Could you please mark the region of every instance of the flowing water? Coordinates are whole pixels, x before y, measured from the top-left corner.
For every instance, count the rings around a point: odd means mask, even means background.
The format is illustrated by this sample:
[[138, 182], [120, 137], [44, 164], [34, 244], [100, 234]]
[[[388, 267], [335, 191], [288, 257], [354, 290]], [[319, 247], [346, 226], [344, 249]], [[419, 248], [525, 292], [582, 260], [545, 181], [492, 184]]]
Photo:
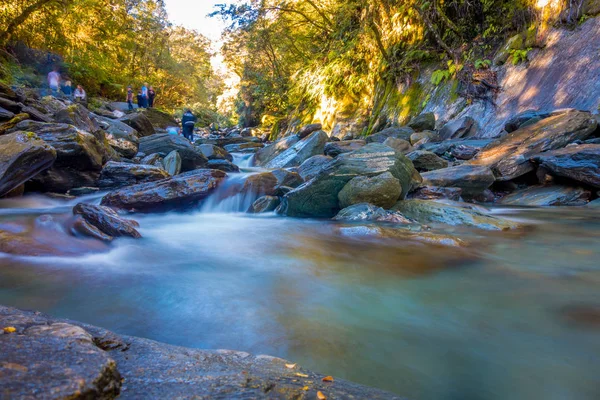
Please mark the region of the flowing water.
[[[228, 197], [227, 185], [239, 185], [244, 174], [232, 178], [196, 212], [134, 215], [141, 225], [142, 240], [119, 239], [107, 247], [77, 256], [30, 257], [0, 256], [0, 304], [32, 309], [105, 327], [120, 333], [150, 338], [173, 344], [202, 348], [227, 348], [282, 357], [319, 372], [386, 389], [413, 399], [599, 399], [598, 374], [600, 365], [600, 212], [582, 208], [538, 209], [498, 209], [494, 212], [529, 223], [529, 228], [515, 232], [496, 233], [447, 227], [443, 232], [461, 236], [468, 246], [446, 247], [392, 235], [372, 235], [373, 230], [321, 220], [284, 219], [271, 214], [256, 216], [233, 211], [244, 211], [252, 199]], [[60, 227], [75, 202], [32, 196], [21, 199], [0, 201], [0, 229], [27, 229], [61, 244], [74, 254], [88, 242], [76, 243]], [[97, 203], [100, 194], [82, 199]]]

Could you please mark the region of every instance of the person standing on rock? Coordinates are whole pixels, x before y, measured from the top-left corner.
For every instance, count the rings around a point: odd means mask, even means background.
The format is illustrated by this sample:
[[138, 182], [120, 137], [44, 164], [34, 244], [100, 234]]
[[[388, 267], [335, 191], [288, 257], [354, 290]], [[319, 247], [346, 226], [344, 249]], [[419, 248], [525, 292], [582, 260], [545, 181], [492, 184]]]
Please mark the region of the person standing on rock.
[[154, 102], [154, 100], [156, 96], [156, 94], [152, 86], [150, 86], [148, 92], [148, 94], [149, 108], [153, 108]]
[[67, 98], [71, 98], [72, 94], [72, 85], [71, 81], [67, 79], [63, 87], [62, 86], [62, 91]]
[[190, 109], [186, 109], [182, 117], [182, 132], [184, 137], [193, 142], [193, 135], [195, 124], [197, 118], [193, 114]]
[[144, 83], [141, 89], [143, 98], [143, 101], [141, 107], [144, 108], [148, 108], [148, 84], [146, 83]]
[[131, 86], [128, 86], [127, 89], [127, 96], [126, 98], [128, 106], [128, 108], [131, 112], [134, 109], [133, 104], [133, 90]]
[[52, 92], [53, 97], [54, 96], [58, 94], [58, 92], [60, 84], [60, 78], [59, 69], [56, 65], [51, 72], [49, 72], [47, 76], [48, 84]]
[[144, 99], [142, 90], [140, 89], [138, 92], [137, 96], [137, 100], [138, 108], [143, 108], [144, 106]]

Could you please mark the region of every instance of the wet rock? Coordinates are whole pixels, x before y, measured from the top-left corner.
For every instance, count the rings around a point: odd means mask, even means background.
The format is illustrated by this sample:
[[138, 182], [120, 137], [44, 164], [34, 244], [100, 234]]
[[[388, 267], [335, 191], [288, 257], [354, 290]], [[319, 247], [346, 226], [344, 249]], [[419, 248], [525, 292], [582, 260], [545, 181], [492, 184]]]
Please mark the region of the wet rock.
[[490, 139], [459, 139], [455, 140], [448, 140], [438, 143], [424, 143], [419, 145], [417, 149], [430, 151], [434, 153], [439, 156], [444, 156], [451, 153], [456, 147], [460, 146], [464, 146], [473, 147], [481, 150], [486, 146], [490, 145], [493, 141]]
[[182, 160], [178, 152], [176, 151], [171, 151], [163, 160], [164, 167], [168, 174], [172, 176], [179, 174], [181, 172]]
[[366, 143], [383, 143], [386, 139], [391, 138], [395, 138], [402, 139], [408, 141], [410, 140], [410, 136], [414, 133], [413, 129], [409, 127], [391, 127], [383, 130], [377, 133], [371, 135], [366, 138]]
[[399, 224], [412, 224], [415, 222], [408, 219], [398, 212], [387, 211], [380, 207], [367, 203], [361, 203], [352, 205], [341, 210], [333, 219], [337, 221], [356, 222], [363, 222], [367, 221], [392, 223]]
[[392, 138], [388, 138], [382, 143], [385, 145], [403, 154], [407, 153], [411, 151], [412, 151], [412, 147], [409, 141], [402, 139], [396, 138], [390, 137]]
[[224, 148], [227, 152], [233, 152], [246, 153], [255, 152], [259, 149], [264, 147], [265, 146], [261, 143], [247, 142], [244, 143], [234, 144], [225, 145]]
[[319, 155], [311, 157], [301, 164], [298, 170], [299, 175], [306, 181], [311, 179], [316, 176], [325, 164], [326, 164], [333, 159], [329, 156]]
[[68, 195], [75, 196], [81, 196], [95, 193], [99, 191], [99, 187], [78, 187], [80, 188], [76, 188], [70, 189], [67, 193]]
[[227, 160], [221, 159], [210, 159], [207, 164], [207, 168], [212, 169], [220, 170], [226, 172], [234, 172], [232, 173], [240, 172], [240, 170], [238, 166]]
[[249, 176], [244, 182], [242, 189], [242, 193], [250, 193], [254, 195], [259, 196], [267, 195], [271, 196], [275, 195], [276, 189], [279, 185], [278, 179], [273, 173], [269, 172], [264, 172], [262, 173], [254, 174]]
[[48, 123], [53, 122], [53, 119], [49, 116], [45, 114], [44, 114], [35, 108], [33, 107], [25, 106], [21, 108], [21, 113], [25, 113], [29, 115], [31, 119], [35, 121]]
[[291, 187], [295, 188], [304, 183], [304, 181], [300, 175], [296, 172], [289, 171], [284, 169], [277, 169], [270, 172], [277, 178], [277, 186], [284, 186]]
[[149, 154], [160, 153], [166, 155], [174, 151], [178, 152], [182, 160], [181, 169], [184, 172], [191, 171], [196, 169], [203, 168], [207, 165], [208, 159], [198, 149], [182, 136], [166, 134], [155, 134], [157, 135], [147, 136], [140, 139], [139, 151]]
[[73, 104], [57, 112], [54, 116], [55, 122], [60, 123], [69, 124], [89, 133], [96, 133], [100, 128], [96, 120], [90, 117], [89, 112], [86, 108], [79, 104]]
[[422, 180], [409, 159], [387, 146], [377, 143], [371, 143], [356, 151], [342, 154], [323, 166], [318, 174], [309, 181], [287, 194], [283, 199], [279, 211], [286, 215], [304, 217], [310, 216], [319, 217], [332, 217], [340, 210], [338, 194], [350, 180], [358, 176], [372, 177], [389, 171], [400, 183], [402, 190], [399, 198], [404, 198], [408, 192]]
[[212, 169], [202, 169], [188, 172], [159, 181], [128, 186], [109, 193], [103, 198], [100, 204], [122, 210], [143, 212], [162, 211], [177, 209], [184, 209], [195, 205], [212, 193], [226, 176], [224, 172]]
[[6, 122], [0, 124], [0, 135], [2, 135], [6, 133], [13, 128], [19, 123], [30, 118], [29, 114], [24, 113], [20, 113], [20, 114], [15, 115], [12, 119]]
[[596, 200], [590, 202], [586, 205], [590, 208], [600, 208], [600, 199], [596, 199]]
[[135, 238], [141, 238], [141, 234], [136, 229], [139, 225], [134, 221], [123, 218], [116, 213], [115, 211], [108, 207], [98, 206], [89, 204], [79, 203], [73, 209], [73, 215], [80, 215], [87, 223], [96, 228], [105, 234], [114, 237], [120, 237], [125, 236]]
[[548, 117], [550, 115], [547, 113], [541, 113], [537, 111], [533, 110], [527, 110], [516, 115], [507, 121], [505, 125], [504, 129], [507, 133], [511, 133], [522, 127], [534, 124], [544, 118]]
[[17, 102], [12, 100], [1, 97], [0, 98], [0, 107], [1, 107], [7, 111], [13, 113], [13, 114], [17, 114], [21, 113], [23, 105], [23, 104]]
[[252, 128], [245, 128], [240, 131], [240, 135], [243, 137], [251, 137], [253, 136], [253, 132]]
[[474, 209], [469, 205], [461, 203], [447, 204], [429, 200], [404, 200], [397, 203], [391, 210], [399, 212], [408, 218], [415, 220], [419, 223], [424, 224], [432, 224], [437, 223], [455, 226], [461, 225], [474, 227], [486, 230], [505, 230], [518, 228], [519, 224], [513, 221], [488, 215], [478, 210]]
[[0, 121], [8, 121], [14, 118], [15, 114], [1, 107], [0, 108]]
[[448, 167], [448, 161], [445, 160], [439, 157], [434, 153], [422, 150], [418, 150], [407, 153], [406, 156], [412, 161], [414, 166], [419, 172], [426, 171], [431, 171], [446, 168]]
[[480, 193], [489, 188], [494, 183], [495, 179], [494, 175], [489, 168], [483, 166], [467, 165], [465, 164], [457, 166], [428, 172], [422, 174], [424, 184], [429, 186], [446, 187], [461, 188], [463, 193], [472, 195]]
[[126, 115], [118, 120], [126, 124], [135, 129], [139, 137], [144, 137], [156, 134], [156, 131], [150, 120], [148, 118], [143, 112], [136, 112]]
[[435, 114], [431, 112], [425, 113], [417, 116], [412, 119], [408, 124], [408, 126], [417, 132], [424, 131], [431, 131], [435, 129], [435, 122], [436, 124]]
[[198, 146], [200, 145], [207, 144], [215, 145], [219, 147], [223, 147], [227, 145], [233, 144], [246, 143], [250, 141], [250, 139], [256, 139], [254, 138], [246, 138], [240, 136], [236, 137], [224, 137], [204, 139], [200, 139], [196, 140], [194, 144]]
[[63, 101], [53, 96], [45, 96], [40, 100], [39, 104], [45, 112], [47, 114], [53, 115], [67, 107], [67, 104]]
[[390, 172], [386, 172], [372, 177], [364, 176], [357, 176], [349, 181], [338, 194], [339, 204], [339, 208], [345, 208], [355, 204], [365, 203], [369, 203], [379, 207], [387, 208], [391, 208], [398, 200], [402, 191], [401, 183]]
[[306, 137], [315, 132], [322, 130], [322, 124], [318, 123], [314, 123], [316, 124], [311, 124], [303, 126], [298, 132], [297, 136], [301, 139], [305, 138]]
[[144, 157], [140, 160], [140, 164], [145, 165], [149, 165], [164, 169], [163, 157], [158, 153], [154, 153]]
[[266, 146], [255, 153], [255, 158], [257, 165], [265, 165], [268, 163], [280, 154], [287, 150], [299, 142], [300, 138], [296, 135], [292, 135], [281, 139], [271, 144]]
[[473, 146], [458, 145], [452, 149], [450, 153], [454, 158], [461, 160], [470, 160], [476, 156], [481, 149]]
[[555, 185], [551, 186], [536, 186], [517, 191], [506, 196], [499, 200], [499, 204], [507, 205], [526, 206], [576, 206], [585, 205], [591, 199], [591, 192], [581, 188]]
[[154, 108], [149, 108], [141, 110], [141, 112], [150, 122], [154, 127], [162, 129], [166, 129], [170, 127], [178, 127], [178, 124], [175, 120], [172, 115]]
[[447, 187], [423, 186], [410, 193], [408, 196], [409, 199], [434, 200], [446, 199], [454, 201], [461, 201], [462, 190], [461, 188]]
[[137, 131], [128, 125], [120, 121], [100, 116], [94, 116], [100, 128], [106, 132], [106, 137], [110, 146], [119, 154], [127, 158], [131, 158], [135, 157], [139, 149], [139, 141], [137, 135]]
[[324, 151], [325, 155], [332, 157], [335, 157], [342, 153], [346, 153], [357, 150], [365, 146], [367, 142], [364, 140], [350, 140], [346, 141], [339, 141], [329, 142], [325, 144]]
[[9, 134], [0, 136], [0, 197], [4, 196], [30, 179], [51, 167], [57, 158], [56, 150], [35, 135], [24, 132], [16, 132]]
[[170, 177], [168, 172], [161, 168], [151, 165], [143, 165], [115, 162], [111, 161], [105, 165], [98, 180], [98, 187], [105, 189], [114, 189], [126, 186], [140, 183], [156, 181]]
[[440, 137], [438, 133], [433, 131], [421, 131], [413, 133], [410, 137], [410, 143], [415, 146], [418, 144], [420, 145], [426, 143], [433, 142], [437, 142], [441, 141]]
[[477, 126], [474, 119], [470, 117], [464, 117], [449, 122], [442, 127], [439, 132], [439, 136], [441, 140], [456, 139], [466, 137], [474, 136], [477, 130]]
[[105, 242], [111, 242], [114, 238], [111, 236], [106, 234], [96, 227], [87, 222], [84, 218], [80, 216], [76, 216], [73, 221], [71, 231], [74, 236], [79, 236], [88, 237]]
[[498, 180], [502, 181], [511, 180], [532, 171], [534, 167], [530, 160], [543, 152], [563, 148], [568, 144], [577, 140], [585, 140], [596, 130], [597, 123], [593, 116], [586, 112], [573, 111], [548, 117], [534, 124], [519, 129], [490, 144], [481, 151], [470, 163], [488, 166], [493, 170]]
[[280, 202], [280, 198], [276, 196], [262, 196], [255, 201], [252, 205], [249, 211], [251, 213], [262, 213], [273, 212], [279, 206]]
[[209, 144], [203, 144], [195, 147], [209, 160], [224, 160], [233, 161], [233, 156], [228, 152], [224, 149], [215, 145]]
[[268, 168], [285, 168], [299, 166], [306, 160], [315, 155], [323, 154], [325, 145], [328, 140], [327, 134], [323, 131], [317, 131], [302, 139], [286, 150], [280, 153], [264, 165]]
[[544, 152], [533, 157], [532, 160], [537, 163], [551, 174], [555, 176], [564, 177], [589, 185], [593, 187], [600, 188], [600, 144], [583, 144], [585, 145], [570, 146], [563, 149]]

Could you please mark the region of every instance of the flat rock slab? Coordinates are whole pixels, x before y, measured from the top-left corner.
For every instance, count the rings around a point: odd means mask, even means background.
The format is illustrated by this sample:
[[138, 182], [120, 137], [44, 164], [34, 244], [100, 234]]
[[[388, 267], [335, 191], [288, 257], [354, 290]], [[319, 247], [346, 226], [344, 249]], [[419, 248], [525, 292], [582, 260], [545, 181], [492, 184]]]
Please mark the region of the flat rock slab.
[[534, 157], [533, 160], [553, 175], [568, 178], [592, 186], [596, 188], [600, 188], [600, 144], [583, 144], [585, 145], [572, 146], [562, 149], [553, 151], [545, 152]]
[[97, 399], [113, 399], [120, 393], [119, 399], [166, 399], [181, 398], [230, 399], [316, 399], [318, 390], [329, 399], [401, 399], [390, 393], [336, 379], [332, 382], [322, 382], [323, 375], [305, 370], [299, 366], [287, 369], [286, 361], [278, 358], [225, 350], [199, 350], [168, 345], [146, 339], [118, 335], [104, 329], [70, 321], [53, 319], [41, 314], [0, 306], [0, 327], [14, 327], [17, 332], [0, 334], [0, 387], [3, 398], [18, 399], [92, 398]]
[[502, 198], [498, 203], [504, 205], [529, 206], [581, 206], [587, 204], [591, 196], [591, 192], [581, 188], [555, 185], [557, 186], [536, 186], [514, 192]]
[[485, 166], [463, 165], [427, 172], [422, 174], [423, 182], [426, 185], [440, 187], [450, 187], [461, 188], [464, 194], [479, 194], [491, 186], [495, 182], [495, 177], [491, 170]]

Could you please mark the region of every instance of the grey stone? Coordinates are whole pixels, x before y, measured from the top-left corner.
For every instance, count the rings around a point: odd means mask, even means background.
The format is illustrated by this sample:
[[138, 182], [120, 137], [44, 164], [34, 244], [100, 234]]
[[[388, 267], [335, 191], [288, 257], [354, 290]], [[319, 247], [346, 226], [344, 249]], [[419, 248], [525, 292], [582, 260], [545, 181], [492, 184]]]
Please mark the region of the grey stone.
[[317, 131], [302, 139], [286, 150], [280, 153], [269, 161], [265, 166], [268, 168], [284, 168], [298, 166], [311, 157], [315, 155], [323, 154], [325, 145], [328, 140], [327, 134], [323, 131]]
[[174, 150], [167, 155], [163, 160], [163, 164], [165, 169], [168, 174], [172, 176], [177, 175], [181, 172], [182, 164], [182, 160], [178, 152], [179, 151]]
[[323, 166], [331, 161], [333, 157], [321, 155], [317, 155], [312, 157], [311, 157], [301, 164], [298, 170], [299, 175], [301, 176], [304, 181], [308, 181], [317, 175], [321, 170]]
[[587, 204], [591, 196], [591, 192], [587, 190], [577, 187], [573, 187], [554, 185], [552, 186], [536, 186], [517, 191], [506, 196], [499, 200], [499, 204], [507, 205], [528, 206], [579, 206]]
[[457, 166], [428, 172], [422, 174], [424, 185], [443, 187], [453, 187], [462, 189], [463, 194], [478, 194], [489, 188], [495, 181], [494, 175], [490, 169], [484, 166], [468, 165], [465, 164]]
[[169, 174], [164, 169], [152, 165], [123, 163], [110, 161], [103, 168], [98, 181], [98, 187], [105, 189], [115, 189], [125, 186], [148, 182], [152, 182], [168, 178]]
[[414, 167], [420, 172], [425, 171], [431, 171], [446, 168], [448, 167], [448, 161], [441, 158], [434, 153], [422, 150], [417, 150], [407, 153], [406, 155], [413, 163]]
[[386, 139], [391, 138], [396, 138], [403, 139], [409, 141], [411, 136], [414, 132], [413, 128], [407, 127], [391, 127], [383, 130], [377, 133], [371, 135], [366, 138], [366, 143], [383, 143]]
[[140, 139], [139, 151], [147, 154], [160, 153], [166, 155], [174, 151], [178, 152], [182, 160], [181, 169], [184, 172], [191, 171], [196, 169], [203, 168], [207, 165], [208, 160], [198, 149], [182, 136], [166, 134], [155, 134], [157, 135], [147, 136]]
[[369, 203], [379, 207], [390, 208], [397, 202], [402, 192], [402, 188], [399, 181], [390, 172], [386, 172], [372, 177], [364, 176], [358, 176], [350, 180], [342, 189], [338, 194], [339, 204], [339, 208], [345, 208], [355, 204], [365, 203]]

